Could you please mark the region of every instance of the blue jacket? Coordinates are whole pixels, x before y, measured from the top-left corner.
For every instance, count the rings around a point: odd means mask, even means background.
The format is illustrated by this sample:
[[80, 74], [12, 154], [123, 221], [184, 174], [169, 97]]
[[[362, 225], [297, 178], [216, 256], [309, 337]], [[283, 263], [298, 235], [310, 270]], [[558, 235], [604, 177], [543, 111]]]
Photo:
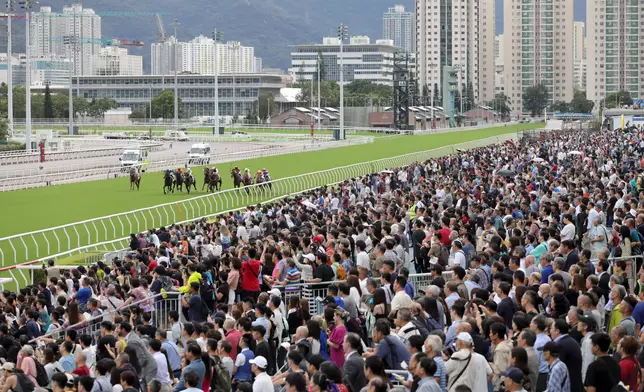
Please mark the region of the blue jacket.
[[204, 380], [205, 374], [205, 366], [201, 358], [195, 358], [189, 365], [185, 367], [182, 373], [179, 383], [175, 387], [173, 391], [178, 392], [184, 391], [186, 388], [184, 381], [184, 376], [187, 372], [191, 371], [195, 371], [199, 376], [199, 382], [196, 388], [201, 388]]
[[237, 369], [237, 371], [234, 376], [234, 380], [241, 381], [252, 381], [252, 374], [250, 360], [255, 358], [254, 352], [249, 349], [239, 352], [238, 356], [243, 354], [245, 361], [243, 365]]

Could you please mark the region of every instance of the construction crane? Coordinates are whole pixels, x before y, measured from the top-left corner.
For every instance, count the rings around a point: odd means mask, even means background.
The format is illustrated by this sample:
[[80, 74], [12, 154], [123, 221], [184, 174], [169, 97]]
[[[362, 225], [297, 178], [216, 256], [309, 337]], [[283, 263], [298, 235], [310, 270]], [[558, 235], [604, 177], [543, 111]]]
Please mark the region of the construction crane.
[[76, 44], [83, 43], [94, 43], [101, 44], [109, 46], [125, 46], [142, 47], [144, 46], [144, 42], [137, 39], [133, 40], [126, 39], [106, 38], [82, 38], [70, 36], [71, 37], [51, 37], [50, 40], [52, 42], [60, 42]]
[[159, 13], [154, 13], [157, 26], [157, 36], [158, 40], [162, 43], [167, 41], [171, 37], [166, 33], [163, 22]]

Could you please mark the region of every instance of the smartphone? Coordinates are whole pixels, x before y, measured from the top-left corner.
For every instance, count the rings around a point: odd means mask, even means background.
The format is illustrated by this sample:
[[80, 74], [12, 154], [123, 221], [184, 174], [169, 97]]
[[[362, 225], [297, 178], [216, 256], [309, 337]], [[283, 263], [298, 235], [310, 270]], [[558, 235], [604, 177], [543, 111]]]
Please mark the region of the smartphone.
[[541, 314], [545, 313], [544, 308], [542, 304], [539, 304], [538, 307], [539, 313]]

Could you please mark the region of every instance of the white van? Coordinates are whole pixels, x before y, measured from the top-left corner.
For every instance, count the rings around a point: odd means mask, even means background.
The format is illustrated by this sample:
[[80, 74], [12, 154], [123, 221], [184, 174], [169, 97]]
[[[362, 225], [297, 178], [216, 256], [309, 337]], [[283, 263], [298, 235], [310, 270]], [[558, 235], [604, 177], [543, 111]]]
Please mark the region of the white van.
[[210, 163], [210, 159], [211, 149], [210, 145], [206, 143], [196, 143], [198, 144], [193, 144], [189, 152], [189, 159], [188, 164], [195, 164], [204, 165]]
[[168, 140], [183, 141], [189, 141], [188, 137], [184, 131], [176, 130], [167, 130], [164, 135], [164, 139]]
[[149, 158], [148, 156], [149, 152], [149, 148], [136, 148], [132, 149], [124, 150], [121, 158], [120, 159], [122, 168], [128, 168], [134, 166], [139, 168], [143, 173], [147, 170], [149, 163]]

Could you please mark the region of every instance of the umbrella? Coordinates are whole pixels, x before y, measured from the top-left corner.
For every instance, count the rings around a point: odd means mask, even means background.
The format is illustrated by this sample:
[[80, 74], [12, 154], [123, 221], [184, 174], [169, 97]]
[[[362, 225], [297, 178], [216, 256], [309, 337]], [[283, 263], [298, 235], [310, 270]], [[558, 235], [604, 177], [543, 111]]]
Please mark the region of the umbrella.
[[391, 174], [395, 173], [394, 172], [390, 170], [384, 170], [380, 173]]
[[532, 159], [533, 162], [538, 163], [544, 162], [544, 159], [543, 159], [539, 157], [536, 157]]
[[514, 171], [506, 169], [502, 169], [497, 172], [496, 175], [507, 177], [512, 177], [516, 176], [516, 173]]
[[571, 151], [567, 153], [569, 154], [567, 155], [582, 155], [582, 152], [578, 151]]
[[316, 210], [317, 208], [317, 206], [309, 201], [310, 200], [303, 200], [302, 199], [301, 204], [308, 208], [313, 209], [311, 210]]

